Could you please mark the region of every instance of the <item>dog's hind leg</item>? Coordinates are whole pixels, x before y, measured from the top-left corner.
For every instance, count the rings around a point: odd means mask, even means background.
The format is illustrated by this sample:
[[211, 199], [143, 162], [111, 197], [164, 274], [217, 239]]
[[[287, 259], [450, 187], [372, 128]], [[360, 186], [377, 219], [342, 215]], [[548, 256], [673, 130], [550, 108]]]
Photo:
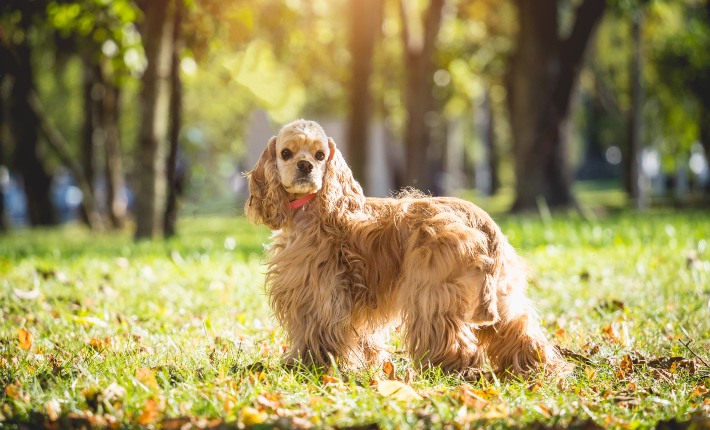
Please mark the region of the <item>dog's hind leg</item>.
[[400, 303], [403, 315], [404, 341], [412, 359], [420, 361], [422, 365], [440, 366], [446, 372], [462, 372], [480, 368], [483, 362], [482, 356], [475, 333], [476, 326], [471, 322], [471, 302], [472, 298], [467, 285], [471, 277], [464, 274], [457, 276], [442, 272], [440, 264], [432, 268], [416, 251], [412, 256], [419, 264], [407, 264], [400, 288]]
[[566, 364], [551, 342], [546, 337], [540, 325], [540, 319], [532, 303], [525, 295], [527, 282], [524, 268], [510, 247], [506, 252], [501, 274], [499, 288], [501, 295], [498, 299], [500, 319], [495, 325], [480, 328], [476, 333], [494, 369], [500, 372], [510, 372], [521, 376], [542, 369], [549, 372], [565, 372]]
[[546, 338], [540, 326], [537, 314], [531, 306], [527, 304], [528, 309], [524, 312], [508, 316], [493, 326], [488, 326], [476, 332], [494, 369], [500, 372], [508, 372], [518, 375], [523, 375], [540, 370], [555, 372], [564, 366], [564, 361], [553, 345]]

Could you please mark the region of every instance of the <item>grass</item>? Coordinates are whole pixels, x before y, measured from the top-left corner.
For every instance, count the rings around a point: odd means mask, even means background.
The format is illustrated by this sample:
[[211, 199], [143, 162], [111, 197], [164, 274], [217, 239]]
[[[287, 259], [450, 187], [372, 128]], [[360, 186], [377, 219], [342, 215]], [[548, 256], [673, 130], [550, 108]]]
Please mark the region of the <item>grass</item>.
[[[624, 212], [589, 221], [572, 216], [555, 216], [551, 219], [498, 216], [501, 227], [528, 262], [532, 276], [530, 294], [536, 301], [550, 337], [562, 347], [578, 354], [575, 372], [561, 381], [538, 376], [527, 380], [484, 380], [468, 382], [432, 369], [416, 375], [409, 385], [420, 396], [386, 392], [371, 381], [387, 379], [379, 368], [347, 373], [282, 368], [278, 363], [285, 336], [272, 320], [264, 292], [262, 244], [268, 241], [268, 231], [248, 225], [244, 219], [199, 217], [182, 220], [179, 239], [162, 243], [133, 243], [128, 235], [92, 234], [77, 226], [54, 230], [18, 231], [0, 238], [0, 412], [0, 427], [67, 426], [178, 428], [188, 424], [194, 427], [279, 427], [283, 428], [368, 426], [386, 428], [433, 427], [558, 427], [595, 425], [622, 428], [650, 428], [663, 421], [707, 420], [710, 413], [710, 373], [704, 363], [710, 361], [710, 215], [702, 212], [658, 212], [640, 214]], [[403, 356], [395, 354], [393, 361], [401, 378], [413, 365]]]

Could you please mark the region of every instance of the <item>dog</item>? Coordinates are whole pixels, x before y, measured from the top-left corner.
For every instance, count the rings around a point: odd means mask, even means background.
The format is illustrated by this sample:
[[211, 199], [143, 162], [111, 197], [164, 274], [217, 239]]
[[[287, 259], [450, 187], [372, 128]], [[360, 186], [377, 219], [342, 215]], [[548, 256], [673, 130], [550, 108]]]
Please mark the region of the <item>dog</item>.
[[543, 334], [537, 313], [525, 293], [527, 281], [523, 263], [490, 215], [470, 202], [450, 197], [429, 197], [410, 189], [393, 198], [366, 198], [332, 138], [314, 121], [298, 120], [284, 126], [268, 143], [254, 169], [247, 173], [250, 195], [244, 210], [251, 223], [267, 225], [273, 232], [268, 250], [266, 289], [275, 317], [285, 330], [291, 348], [285, 352], [284, 361], [358, 368], [381, 364], [388, 356], [385, 344], [390, 329], [401, 324], [402, 340], [411, 359], [424, 366], [439, 366], [446, 372], [462, 374], [484, 370], [487, 360], [494, 371], [523, 375], [541, 370], [552, 371], [563, 365], [562, 357]]

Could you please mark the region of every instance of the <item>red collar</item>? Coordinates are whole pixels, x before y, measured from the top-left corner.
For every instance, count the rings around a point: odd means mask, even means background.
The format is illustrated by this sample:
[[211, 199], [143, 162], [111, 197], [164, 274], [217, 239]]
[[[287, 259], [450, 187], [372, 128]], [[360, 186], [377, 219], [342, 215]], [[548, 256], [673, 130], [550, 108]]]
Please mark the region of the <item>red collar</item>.
[[315, 194], [309, 194], [304, 197], [290, 202], [289, 205], [292, 210], [295, 210], [303, 206], [307, 203], [315, 198]]

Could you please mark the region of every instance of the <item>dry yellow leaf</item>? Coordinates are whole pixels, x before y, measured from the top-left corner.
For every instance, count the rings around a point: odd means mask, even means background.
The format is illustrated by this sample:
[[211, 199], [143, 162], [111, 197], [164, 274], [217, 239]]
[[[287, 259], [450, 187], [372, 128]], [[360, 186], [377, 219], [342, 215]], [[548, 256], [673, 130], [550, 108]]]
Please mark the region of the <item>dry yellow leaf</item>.
[[137, 380], [146, 386], [153, 389], [157, 389], [158, 385], [157, 381], [155, 377], [155, 373], [153, 370], [146, 368], [138, 368], [136, 372], [135, 376]]
[[15, 399], [20, 399], [21, 395], [21, 392], [20, 387], [14, 384], [11, 384], [6, 387], [5, 392], [8, 398], [9, 397]]
[[241, 409], [240, 414], [240, 419], [242, 423], [247, 427], [263, 423], [267, 418], [267, 414], [262, 412], [252, 407], [246, 406]]
[[459, 392], [462, 400], [465, 406], [472, 408], [478, 412], [491, 403], [483, 397], [486, 394], [478, 390], [473, 390], [465, 385], [461, 385]]
[[538, 380], [532, 384], [528, 387], [529, 391], [530, 391], [533, 393], [537, 392], [542, 386], [542, 382], [539, 380]]
[[223, 409], [225, 413], [230, 413], [234, 408], [236, 404], [236, 398], [233, 396], [227, 396], [223, 401]]
[[110, 337], [107, 337], [103, 339], [93, 338], [89, 339], [87, 343], [93, 349], [98, 352], [101, 352], [112, 347], [113, 341]]
[[33, 339], [32, 335], [29, 331], [24, 328], [19, 328], [18, 333], [19, 347], [24, 350], [28, 350], [32, 347]]
[[265, 393], [257, 397], [257, 401], [258, 405], [259, 405], [265, 409], [270, 409], [275, 411], [281, 407], [279, 396], [269, 393]]
[[709, 390], [708, 389], [705, 385], [701, 384], [696, 386], [692, 394], [694, 396], [698, 396], [706, 394]]
[[52, 400], [45, 402], [44, 406], [47, 414], [47, 415], [51, 421], [56, 421], [61, 413], [61, 406], [57, 400]]
[[154, 423], [159, 419], [160, 413], [158, 403], [153, 397], [147, 399], [141, 414], [137, 419], [137, 423], [142, 426]]
[[399, 381], [386, 380], [378, 382], [377, 389], [380, 394], [386, 397], [401, 401], [406, 401], [421, 400], [422, 398], [413, 388]]
[[338, 385], [342, 384], [342, 380], [339, 379], [339, 378], [328, 375], [323, 375], [322, 378], [323, 385], [327, 386], [330, 385]]

